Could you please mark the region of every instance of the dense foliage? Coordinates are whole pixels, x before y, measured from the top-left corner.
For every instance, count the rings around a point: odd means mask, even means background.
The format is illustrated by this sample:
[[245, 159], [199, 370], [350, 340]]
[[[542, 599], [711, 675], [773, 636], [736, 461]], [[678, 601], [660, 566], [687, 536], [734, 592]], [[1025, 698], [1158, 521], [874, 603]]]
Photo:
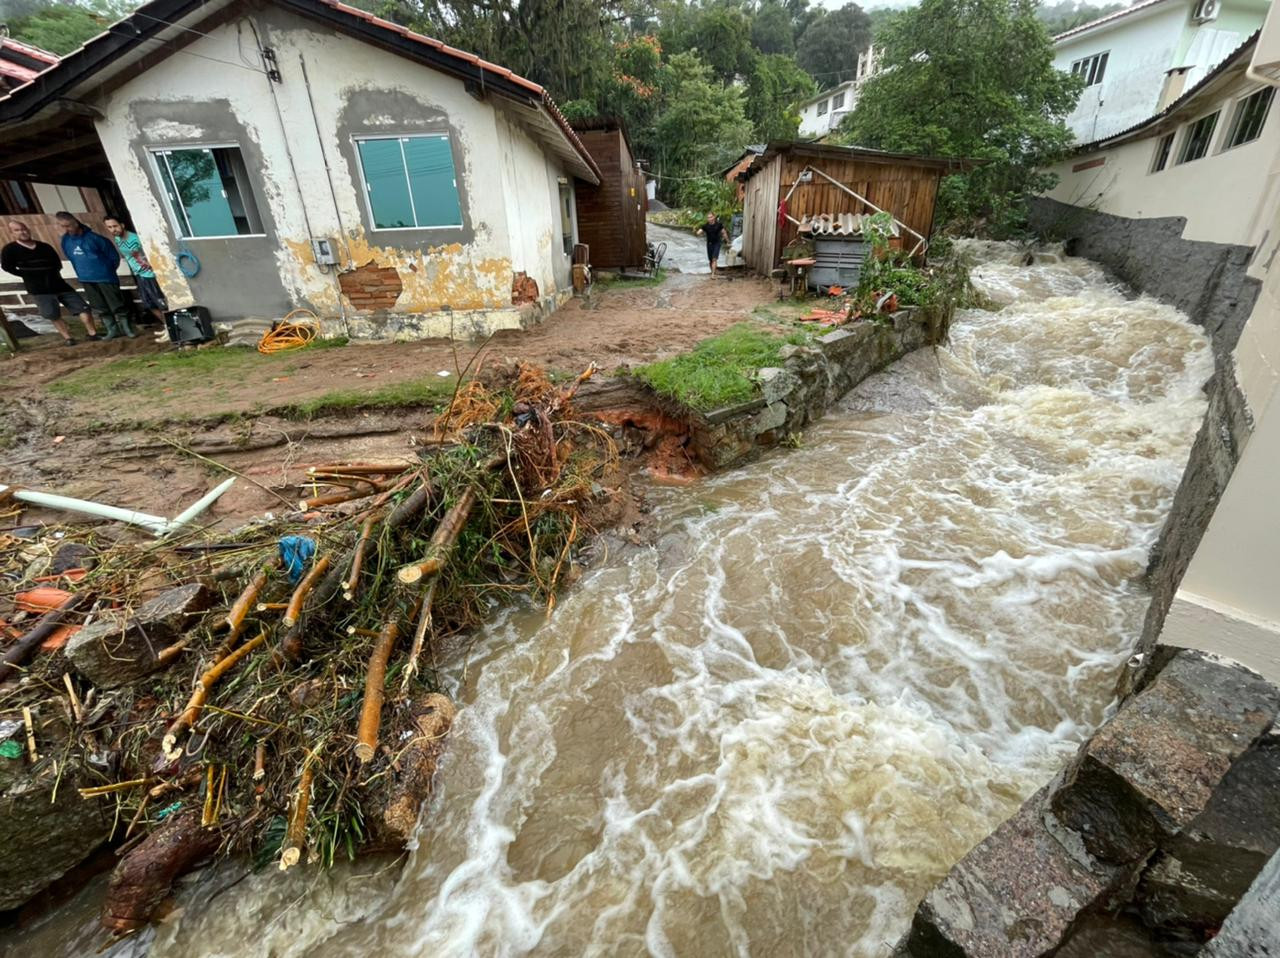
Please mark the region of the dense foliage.
[[1062, 153], [1073, 139], [1064, 122], [1079, 96], [1079, 80], [1053, 68], [1053, 47], [1033, 0], [924, 0], [918, 7], [902, 12], [887, 24], [882, 35], [884, 70], [867, 83], [855, 110], [842, 122], [841, 137], [847, 142], [868, 147], [922, 154], [972, 158], [982, 162], [967, 173], [946, 178], [940, 196], [939, 220], [985, 226], [996, 235], [1016, 231], [1025, 215], [1024, 195], [1051, 187], [1053, 178], [1042, 171], [1044, 164]]
[[60, 55], [70, 52], [80, 46], [88, 39], [101, 33], [113, 22], [129, 13], [139, 5], [140, 0], [84, 0], [80, 2], [54, 2], [50, 0], [0, 0], [0, 23], [7, 24], [11, 37]]

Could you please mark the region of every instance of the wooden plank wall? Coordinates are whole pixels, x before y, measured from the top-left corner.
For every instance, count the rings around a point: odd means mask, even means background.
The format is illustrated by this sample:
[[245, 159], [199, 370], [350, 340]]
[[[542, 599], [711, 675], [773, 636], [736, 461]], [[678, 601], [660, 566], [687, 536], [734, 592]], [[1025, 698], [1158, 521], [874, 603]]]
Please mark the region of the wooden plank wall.
[[575, 190], [579, 241], [590, 246], [590, 262], [593, 267], [614, 269], [643, 266], [646, 245], [645, 220], [646, 200], [643, 175], [636, 170], [620, 130], [579, 131], [580, 139], [602, 172], [602, 183], [596, 187], [580, 181]]
[[777, 207], [782, 158], [777, 156], [746, 182], [744, 201], [743, 252], [744, 261], [757, 272], [767, 276], [775, 264], [777, 256]]
[[[872, 161], [861, 158], [839, 159], [806, 156], [788, 152], [775, 157], [769, 165], [778, 167], [781, 173], [773, 192], [764, 184], [759, 192], [753, 192], [751, 185], [766, 178], [764, 170], [748, 182], [747, 219], [758, 222], [765, 207], [775, 225], [777, 206], [806, 167], [819, 170], [854, 190], [925, 237], [930, 235], [938, 186], [942, 173], [940, 169], [903, 163]], [[789, 215], [800, 221], [810, 215], [832, 213], [872, 213], [872, 209], [815, 173], [811, 182], [797, 186], [787, 203]], [[757, 272], [766, 273], [775, 266], [783, 248], [798, 237], [798, 228], [788, 221], [778, 233], [772, 256], [748, 261]], [[911, 249], [916, 239], [905, 233], [893, 245]], [[768, 268], [760, 268], [758, 262], [769, 262]]]

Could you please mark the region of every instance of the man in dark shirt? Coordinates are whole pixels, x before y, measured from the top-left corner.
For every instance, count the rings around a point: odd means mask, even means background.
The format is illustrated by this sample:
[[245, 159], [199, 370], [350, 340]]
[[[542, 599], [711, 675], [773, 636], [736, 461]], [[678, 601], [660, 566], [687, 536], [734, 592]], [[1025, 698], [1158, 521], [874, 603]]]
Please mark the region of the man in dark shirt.
[[109, 340], [121, 335], [134, 339], [137, 335], [131, 324], [128, 304], [121, 289], [117, 272], [121, 257], [114, 243], [90, 229], [69, 212], [62, 211], [55, 214], [55, 219], [62, 230], [61, 245], [63, 253], [71, 263], [83, 286], [85, 296], [94, 309], [103, 319], [107, 332], [105, 338]]
[[51, 321], [68, 346], [75, 344], [68, 325], [61, 315], [61, 306], [73, 313], [78, 313], [90, 340], [99, 339], [89, 307], [83, 298], [68, 285], [61, 275], [62, 261], [52, 246], [33, 239], [26, 224], [11, 219], [6, 226], [11, 240], [0, 251], [0, 269], [22, 279], [26, 290], [35, 301], [41, 316]]
[[711, 273], [714, 278], [717, 274], [718, 259], [725, 227], [718, 219], [715, 213], [708, 213], [706, 221], [698, 231], [706, 237], [706, 244]]

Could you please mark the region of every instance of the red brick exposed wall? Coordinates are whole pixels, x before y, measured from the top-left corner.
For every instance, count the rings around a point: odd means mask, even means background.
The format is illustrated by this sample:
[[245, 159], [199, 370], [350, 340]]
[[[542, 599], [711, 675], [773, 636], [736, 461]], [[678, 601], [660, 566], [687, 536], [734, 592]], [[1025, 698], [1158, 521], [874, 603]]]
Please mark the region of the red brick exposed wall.
[[402, 290], [402, 283], [396, 269], [392, 267], [378, 267], [371, 262], [365, 265], [339, 275], [339, 284], [342, 291], [354, 308], [361, 311], [371, 311], [390, 308], [395, 305]]

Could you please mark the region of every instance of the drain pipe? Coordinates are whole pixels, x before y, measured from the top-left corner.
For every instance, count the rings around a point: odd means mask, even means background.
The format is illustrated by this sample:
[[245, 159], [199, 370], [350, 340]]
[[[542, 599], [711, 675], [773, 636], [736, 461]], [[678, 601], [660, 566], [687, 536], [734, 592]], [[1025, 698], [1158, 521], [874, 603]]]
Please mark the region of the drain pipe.
[[173, 519], [141, 512], [61, 495], [15, 488], [0, 483], [0, 496], [11, 490], [14, 499], [47, 508], [78, 513], [140, 526], [148, 530], [158, 537], [163, 537], [178, 531], [203, 512], [235, 483], [234, 477], [227, 479]]

